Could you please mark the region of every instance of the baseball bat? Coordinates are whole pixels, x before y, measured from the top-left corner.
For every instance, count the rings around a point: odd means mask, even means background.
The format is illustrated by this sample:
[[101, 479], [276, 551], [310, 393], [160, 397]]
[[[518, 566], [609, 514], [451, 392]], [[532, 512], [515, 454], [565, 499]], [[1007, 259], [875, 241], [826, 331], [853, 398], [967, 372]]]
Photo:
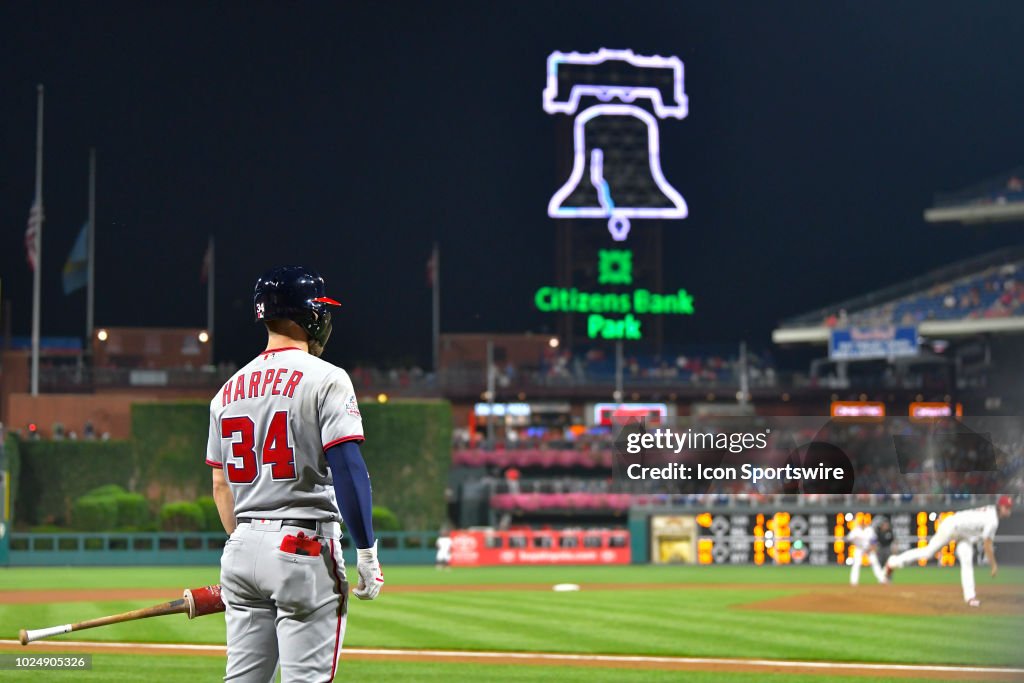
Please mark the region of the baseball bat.
[[118, 623], [158, 616], [179, 613], [188, 613], [189, 607], [185, 598], [179, 599], [148, 607], [117, 614], [74, 623], [32, 630], [20, 629], [19, 638], [22, 645], [26, 645], [30, 642], [66, 633]]
[[224, 610], [219, 584], [195, 589], [186, 589], [182, 598], [140, 609], [79, 622], [38, 629], [20, 629], [19, 640], [23, 646], [31, 642], [66, 633], [118, 623], [159, 616], [181, 613], [188, 615], [189, 619]]

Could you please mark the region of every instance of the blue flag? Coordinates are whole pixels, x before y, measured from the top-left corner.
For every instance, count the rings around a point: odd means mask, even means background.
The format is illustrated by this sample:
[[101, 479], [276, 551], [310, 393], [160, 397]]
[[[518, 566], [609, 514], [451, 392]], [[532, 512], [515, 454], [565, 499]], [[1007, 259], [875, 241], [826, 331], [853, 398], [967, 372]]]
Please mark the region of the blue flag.
[[67, 295], [87, 285], [88, 270], [87, 261], [87, 236], [89, 225], [87, 220], [83, 225], [63, 269], [63, 291]]

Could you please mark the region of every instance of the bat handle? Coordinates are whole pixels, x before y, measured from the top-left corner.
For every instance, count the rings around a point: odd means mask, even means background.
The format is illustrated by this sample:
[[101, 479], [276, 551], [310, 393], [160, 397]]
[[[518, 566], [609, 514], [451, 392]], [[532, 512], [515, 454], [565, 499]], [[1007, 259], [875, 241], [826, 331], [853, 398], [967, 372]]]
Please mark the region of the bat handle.
[[68, 633], [72, 631], [72, 624], [66, 624], [64, 625], [56, 626], [40, 629], [31, 630], [21, 629], [19, 635], [19, 639], [22, 645], [26, 645], [31, 642], [57, 635]]

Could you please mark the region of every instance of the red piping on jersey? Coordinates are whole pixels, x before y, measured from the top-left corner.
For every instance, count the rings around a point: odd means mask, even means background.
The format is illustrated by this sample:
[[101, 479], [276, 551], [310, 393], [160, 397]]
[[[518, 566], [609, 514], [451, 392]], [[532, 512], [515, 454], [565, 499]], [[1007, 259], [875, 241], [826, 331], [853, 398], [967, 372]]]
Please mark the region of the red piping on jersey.
[[344, 442], [353, 441], [365, 441], [364, 435], [351, 435], [334, 440], [324, 445], [323, 449], [325, 451], [334, 446]]
[[335, 641], [331, 673], [329, 681], [333, 681], [335, 676], [339, 653], [340, 641], [340, 636], [344, 605], [347, 596], [343, 595], [340, 580], [340, 573], [334, 550], [334, 539], [328, 539], [328, 545], [332, 561], [334, 565], [334, 577], [335, 591], [339, 596], [340, 603], [337, 612], [336, 636]]
[[268, 355], [272, 353], [283, 351], [292, 350], [302, 350], [298, 347], [279, 347], [281, 348], [268, 349], [264, 351], [261, 355]]
[[223, 469], [223, 464], [219, 462], [213, 461], [209, 459], [206, 459], [205, 463], [211, 467], [218, 469]]

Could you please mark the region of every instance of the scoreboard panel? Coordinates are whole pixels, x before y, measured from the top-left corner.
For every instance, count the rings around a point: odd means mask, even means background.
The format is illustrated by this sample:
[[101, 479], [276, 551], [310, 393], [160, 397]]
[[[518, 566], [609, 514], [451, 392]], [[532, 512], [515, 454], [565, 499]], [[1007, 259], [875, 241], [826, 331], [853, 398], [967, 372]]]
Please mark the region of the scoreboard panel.
[[[777, 565], [800, 564], [821, 566], [833, 564], [845, 565], [852, 561], [852, 546], [843, 539], [856, 524], [870, 525], [875, 517], [871, 512], [835, 509], [831, 511], [786, 510], [738, 512], [704, 512], [696, 516], [698, 530], [697, 543], [697, 560], [699, 564], [773, 564]], [[916, 512], [899, 512], [887, 514], [894, 533], [893, 554], [911, 547], [924, 547], [942, 520], [951, 515], [952, 511], [923, 510]], [[951, 542], [937, 554], [936, 561], [943, 566], [952, 566], [957, 562], [954, 554], [955, 542]], [[929, 562], [921, 560], [922, 566]]]

